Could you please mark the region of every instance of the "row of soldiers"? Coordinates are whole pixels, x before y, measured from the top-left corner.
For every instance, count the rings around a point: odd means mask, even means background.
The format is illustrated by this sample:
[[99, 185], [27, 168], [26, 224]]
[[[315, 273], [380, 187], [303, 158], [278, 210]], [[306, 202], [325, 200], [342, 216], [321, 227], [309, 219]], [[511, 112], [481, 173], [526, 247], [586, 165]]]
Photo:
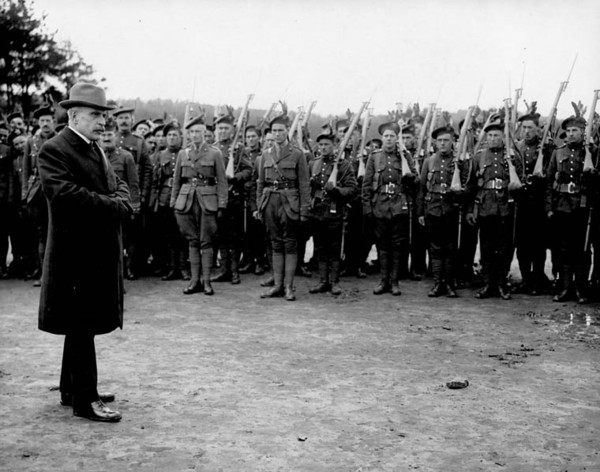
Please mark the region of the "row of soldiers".
[[[418, 279], [429, 269], [435, 282], [428, 296], [457, 296], [456, 282], [471, 278], [478, 238], [480, 242], [483, 287], [475, 296], [511, 298], [508, 276], [515, 248], [522, 278], [518, 291], [535, 295], [547, 290], [548, 280], [544, 272], [547, 248], [552, 249], [552, 269], [559, 284], [554, 300], [587, 302], [592, 247], [594, 251], [593, 283], [598, 283], [598, 179], [596, 170], [583, 171], [586, 152], [591, 152], [597, 169], [598, 151], [584, 146], [585, 120], [575, 116], [562, 122], [566, 142], [558, 148], [544, 143], [544, 176], [535, 175], [534, 168], [540, 146], [539, 114], [531, 113], [519, 118], [522, 139], [514, 145], [505, 142], [502, 123], [490, 122], [485, 129], [485, 144], [471, 159], [461, 160], [455, 151], [456, 131], [448, 124], [431, 131], [435, 149], [427, 156], [416, 152], [415, 123], [401, 127], [395, 119], [378, 127], [380, 138], [371, 140], [361, 154], [360, 132], [350, 130], [351, 139], [344, 139], [350, 125], [347, 119], [327, 127], [315, 139], [316, 147], [301, 148], [290, 137], [290, 121], [286, 113], [273, 118], [265, 130], [249, 125], [244, 130], [244, 144], [234, 142], [234, 117], [230, 112], [216, 117], [211, 127], [199, 116], [180, 126], [175, 122], [155, 126], [145, 121], [134, 123], [134, 108], [116, 108], [100, 143], [116, 174], [129, 185], [135, 212], [125, 229], [126, 277], [133, 280], [146, 271], [149, 259], [165, 280], [190, 279], [184, 293], [214, 293], [211, 281], [240, 282], [240, 272], [271, 270], [271, 277], [263, 283], [268, 289], [262, 296], [295, 299], [294, 276], [302, 270], [306, 241], [312, 236], [319, 281], [309, 292], [341, 294], [340, 273], [362, 277], [369, 252], [375, 242], [381, 278], [373, 293], [401, 295], [399, 280], [408, 276]], [[28, 137], [20, 114], [9, 115], [9, 127], [0, 130], [0, 276], [10, 275], [5, 265], [9, 238], [13, 254], [12, 273], [39, 280], [47, 229], [46, 203], [39, 184], [36, 161], [40, 146], [57, 131], [52, 107], [43, 106], [34, 113], [39, 129]], [[524, 186], [517, 191], [510, 191], [512, 165]], [[461, 190], [451, 191], [451, 181], [458, 171]], [[221, 268], [215, 275], [216, 254], [220, 254]]]

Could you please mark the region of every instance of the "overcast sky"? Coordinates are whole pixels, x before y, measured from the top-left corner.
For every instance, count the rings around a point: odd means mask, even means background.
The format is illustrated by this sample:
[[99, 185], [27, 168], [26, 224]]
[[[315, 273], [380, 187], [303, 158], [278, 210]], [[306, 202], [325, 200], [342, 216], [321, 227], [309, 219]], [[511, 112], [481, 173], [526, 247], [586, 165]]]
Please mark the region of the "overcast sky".
[[440, 106], [451, 111], [474, 104], [482, 84], [481, 107], [497, 106], [520, 85], [525, 64], [524, 100], [538, 100], [538, 110], [547, 115], [560, 83], [565, 80], [576, 52], [578, 60], [559, 108], [559, 117], [571, 115], [570, 100], [590, 103], [594, 89], [600, 88], [600, 0], [495, 0], [294, 0], [160, 0], [35, 0], [34, 9], [47, 14], [46, 25], [59, 39], [70, 40], [85, 59], [95, 67], [99, 77], [105, 77], [109, 98], [172, 98], [214, 104], [242, 106], [248, 93], [256, 94], [252, 108], [267, 108], [273, 101], [284, 98], [291, 109], [317, 99], [316, 114], [343, 113], [348, 106], [355, 111], [361, 102], [370, 99], [376, 113], [383, 113], [399, 102], [420, 102], [422, 106], [437, 100]]

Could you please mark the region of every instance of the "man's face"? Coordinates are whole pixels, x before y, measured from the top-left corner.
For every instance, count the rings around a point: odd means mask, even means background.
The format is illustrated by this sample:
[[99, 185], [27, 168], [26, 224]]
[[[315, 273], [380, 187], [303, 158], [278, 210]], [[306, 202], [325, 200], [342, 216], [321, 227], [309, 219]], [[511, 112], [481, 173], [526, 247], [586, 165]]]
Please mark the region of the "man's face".
[[566, 131], [566, 139], [567, 143], [578, 143], [582, 141], [583, 137], [583, 129], [577, 126], [567, 126]]
[[439, 151], [443, 154], [447, 154], [451, 152], [453, 144], [453, 140], [452, 136], [448, 133], [441, 133], [436, 139], [436, 144]]
[[112, 131], [106, 131], [102, 133], [101, 138], [101, 145], [104, 150], [108, 151], [112, 151], [116, 146], [116, 136], [115, 131], [111, 130]]
[[118, 115], [117, 114], [116, 120], [117, 126], [120, 132], [127, 132], [131, 130], [131, 127], [133, 123], [133, 114], [129, 113], [122, 113]]
[[181, 147], [182, 137], [179, 131], [175, 130], [171, 130], [167, 133], [166, 140], [167, 146], [172, 149], [176, 149]]
[[382, 135], [383, 147], [387, 152], [394, 150], [396, 147], [397, 142], [398, 138], [395, 132], [390, 129], [386, 129]]
[[259, 137], [255, 130], [251, 130], [246, 133], [246, 145], [252, 149], [256, 149], [258, 145], [259, 141]]
[[209, 144], [214, 144], [215, 140], [215, 134], [212, 130], [206, 129], [205, 132], [205, 141]]
[[229, 140], [231, 137], [233, 129], [233, 126], [229, 124], [225, 123], [218, 123], [216, 126], [216, 136], [218, 141], [221, 142]]
[[346, 129], [346, 127], [345, 126], [341, 126], [336, 129], [336, 136], [340, 142], [342, 141], [345, 135]]
[[43, 115], [38, 119], [38, 123], [42, 134], [46, 135], [52, 133], [54, 130], [54, 120], [52, 116], [50, 115]]
[[19, 117], [15, 117], [9, 122], [9, 126], [10, 126], [12, 130], [17, 130], [15, 129], [24, 130], [25, 128], [25, 124], [23, 119]]
[[92, 141], [96, 141], [100, 139], [103, 132], [106, 121], [106, 112], [87, 107], [78, 107], [75, 112], [72, 122], [73, 128], [76, 130], [88, 139]]
[[402, 133], [402, 138], [404, 146], [408, 149], [412, 149], [413, 148], [415, 143], [415, 136], [409, 133], [404, 133], [403, 135]]
[[273, 146], [274, 142], [274, 137], [272, 133], [270, 132], [266, 134], [264, 138], [264, 147], [267, 149], [271, 148]]
[[193, 144], [197, 145], [203, 143], [206, 129], [205, 125], [200, 124], [196, 124], [189, 128], [188, 133], [189, 138]]
[[15, 148], [18, 152], [22, 152], [24, 150], [27, 139], [25, 136], [22, 135], [17, 137], [13, 140], [13, 144]]
[[166, 139], [162, 130], [161, 130], [154, 132], [154, 136], [156, 144], [159, 150], [160, 149], [164, 149], [166, 146]]
[[503, 142], [503, 133], [499, 130], [492, 130], [487, 132], [487, 138], [488, 144], [490, 148], [498, 148], [502, 146]]
[[4, 129], [0, 129], [0, 143], [5, 144], [6, 144], [8, 137], [9, 133], [8, 130]]
[[327, 157], [331, 155], [332, 155], [334, 148], [334, 143], [332, 140], [328, 139], [321, 139], [318, 143], [318, 148], [322, 156]]
[[530, 142], [538, 136], [538, 126], [531, 120], [524, 120], [521, 125], [521, 130], [523, 138], [526, 142]]
[[417, 122], [417, 123], [414, 124], [415, 134], [415, 136], [420, 136], [421, 130], [423, 125], [422, 124]]
[[286, 142], [288, 132], [287, 127], [283, 124], [277, 123], [272, 125], [271, 132], [273, 136], [275, 143], [280, 145]]
[[133, 133], [134, 134], [138, 136], [143, 138], [145, 136], [150, 132], [150, 127], [145, 123], [140, 123], [138, 125]]

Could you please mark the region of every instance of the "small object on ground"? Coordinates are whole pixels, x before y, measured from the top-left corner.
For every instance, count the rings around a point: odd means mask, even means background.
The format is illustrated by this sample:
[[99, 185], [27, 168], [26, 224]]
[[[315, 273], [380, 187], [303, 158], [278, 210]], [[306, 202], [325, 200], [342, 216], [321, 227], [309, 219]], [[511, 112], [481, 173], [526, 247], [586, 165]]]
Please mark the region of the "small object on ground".
[[305, 436], [298, 436], [298, 441], [303, 442], [307, 440], [307, 437]]
[[469, 384], [468, 380], [464, 380], [466, 381], [451, 381], [446, 383], [446, 386], [450, 389], [461, 389], [465, 388], [469, 386]]

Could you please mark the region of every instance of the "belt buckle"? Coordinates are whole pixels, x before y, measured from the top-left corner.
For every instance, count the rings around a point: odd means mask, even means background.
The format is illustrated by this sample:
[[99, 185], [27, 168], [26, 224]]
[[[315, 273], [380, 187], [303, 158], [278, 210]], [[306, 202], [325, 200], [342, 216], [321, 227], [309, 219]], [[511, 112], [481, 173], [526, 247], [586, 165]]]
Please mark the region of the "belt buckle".
[[274, 180], [272, 183], [272, 185], [275, 189], [279, 189], [279, 182], [278, 180]]
[[501, 190], [503, 188], [502, 185], [502, 179], [496, 178], [494, 181], [494, 189], [499, 190]]
[[193, 186], [197, 186], [198, 182], [198, 179], [194, 177], [194, 178], [191, 179], [191, 182]]
[[394, 183], [389, 183], [387, 184], [386, 185], [385, 192], [388, 194], [393, 194], [396, 186]]
[[174, 178], [173, 177], [169, 177], [171, 178], [168, 178], [166, 184], [168, 187], [172, 187], [173, 185]]
[[574, 194], [576, 189], [576, 186], [574, 182], [569, 182], [567, 185], [567, 192], [570, 194]]
[[529, 173], [526, 177], [525, 182], [527, 185], [531, 185], [532, 183], [532, 175], [530, 174]]
[[441, 183], [440, 186], [440, 193], [443, 194], [447, 193], [447, 183]]

